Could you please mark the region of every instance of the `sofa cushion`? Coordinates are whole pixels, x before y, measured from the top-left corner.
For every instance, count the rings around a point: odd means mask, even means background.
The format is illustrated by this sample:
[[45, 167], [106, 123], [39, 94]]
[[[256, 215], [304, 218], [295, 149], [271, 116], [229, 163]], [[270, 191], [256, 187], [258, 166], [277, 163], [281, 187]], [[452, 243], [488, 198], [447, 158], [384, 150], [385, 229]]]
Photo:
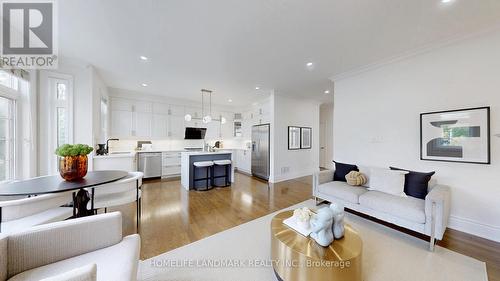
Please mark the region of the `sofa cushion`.
[[88, 264], [90, 265], [83, 266], [79, 268], [58, 274], [58, 275], [51, 277], [42, 279], [39, 281], [96, 281], [96, 275], [97, 269], [96, 264]]
[[359, 171], [356, 165], [342, 163], [334, 161], [333, 161], [335, 164], [335, 171], [333, 180], [335, 181], [339, 181], [346, 182], [346, 176], [349, 172], [354, 171]]
[[326, 195], [334, 197], [354, 204], [359, 204], [359, 196], [367, 191], [366, 187], [358, 186], [349, 186], [346, 182], [336, 181], [325, 183], [318, 186], [318, 191]]
[[429, 182], [435, 173], [434, 171], [429, 173], [417, 172], [398, 168], [394, 167], [390, 167], [391, 170], [395, 170], [406, 171], [409, 173], [405, 175], [405, 182], [404, 191], [406, 195], [421, 199], [425, 199], [426, 195], [428, 194], [428, 190]]
[[404, 192], [405, 174], [409, 173], [405, 171], [396, 171], [388, 169], [372, 168], [370, 172], [371, 173], [370, 186], [369, 190], [382, 192], [398, 196], [406, 197], [407, 196]]
[[126, 237], [119, 243], [115, 245], [95, 251], [33, 269], [25, 271], [12, 277], [9, 281], [14, 281], [25, 280], [33, 281], [54, 276], [63, 272], [73, 270], [90, 263], [95, 263], [97, 266], [97, 280], [108, 281], [115, 281], [136, 280], [140, 248], [140, 239], [138, 235], [131, 235]]
[[423, 224], [426, 220], [425, 215], [425, 200], [412, 197], [403, 197], [389, 194], [377, 191], [369, 191], [359, 196], [359, 202], [361, 206], [385, 213], [414, 222]]

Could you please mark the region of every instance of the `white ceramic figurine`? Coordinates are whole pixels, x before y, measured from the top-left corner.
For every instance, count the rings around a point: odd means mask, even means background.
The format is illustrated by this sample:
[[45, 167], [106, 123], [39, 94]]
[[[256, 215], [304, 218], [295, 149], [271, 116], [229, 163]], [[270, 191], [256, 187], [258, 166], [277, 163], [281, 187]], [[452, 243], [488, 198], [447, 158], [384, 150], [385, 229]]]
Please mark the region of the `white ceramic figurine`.
[[326, 247], [330, 245], [334, 240], [334, 236], [332, 230], [333, 219], [334, 215], [333, 211], [330, 208], [326, 207], [318, 210], [316, 215], [311, 218], [311, 227], [312, 233], [311, 231], [310, 237], [314, 239], [320, 246]]
[[331, 202], [330, 208], [334, 214], [332, 229], [334, 236], [335, 239], [341, 239], [344, 235], [345, 231], [344, 220], [345, 214], [343, 205], [335, 202]]

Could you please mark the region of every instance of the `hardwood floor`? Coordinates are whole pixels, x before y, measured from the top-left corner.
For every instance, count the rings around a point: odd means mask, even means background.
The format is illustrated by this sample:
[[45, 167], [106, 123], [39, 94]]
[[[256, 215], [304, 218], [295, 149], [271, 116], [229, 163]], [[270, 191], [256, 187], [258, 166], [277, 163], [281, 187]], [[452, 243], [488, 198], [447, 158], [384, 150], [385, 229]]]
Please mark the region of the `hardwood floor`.
[[[229, 188], [219, 188], [204, 192], [187, 191], [181, 187], [179, 180], [169, 181], [162, 181], [158, 180], [145, 182], [142, 188], [143, 192], [142, 204], [141, 237], [141, 259], [146, 259], [193, 242], [306, 200], [312, 198], [311, 177], [305, 177], [268, 186], [267, 183], [236, 172], [235, 177], [236, 182]], [[500, 244], [457, 231], [448, 229], [439, 245], [468, 256], [486, 262], [488, 271], [489, 281], [500, 281]], [[120, 210], [124, 215], [124, 234], [136, 233], [135, 220], [135, 203], [112, 210]]]

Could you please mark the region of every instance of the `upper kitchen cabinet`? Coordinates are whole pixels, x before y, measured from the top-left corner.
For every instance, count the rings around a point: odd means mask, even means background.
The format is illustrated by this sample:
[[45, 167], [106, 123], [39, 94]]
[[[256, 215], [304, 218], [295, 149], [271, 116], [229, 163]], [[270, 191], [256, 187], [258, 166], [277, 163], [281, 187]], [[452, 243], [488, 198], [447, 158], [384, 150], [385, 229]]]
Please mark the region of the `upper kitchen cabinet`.
[[203, 125], [205, 125], [201, 120], [193, 119], [195, 118], [202, 118], [202, 110], [201, 108], [189, 107], [185, 107], [185, 114], [189, 114], [193, 118], [191, 121], [185, 121], [185, 127], [202, 127], [207, 128]]
[[184, 139], [184, 107], [182, 106], [171, 105], [159, 103], [155, 103], [153, 106], [153, 121], [152, 119], [153, 126], [152, 133], [152, 137], [157, 138]]
[[152, 121], [153, 117], [152, 110], [152, 102], [138, 101], [129, 99], [113, 97], [111, 100], [111, 132], [114, 137], [150, 137], [152, 129]]
[[230, 139], [234, 138], [233, 126], [234, 122], [234, 113], [228, 112], [222, 112], [221, 115], [222, 117], [226, 119], [226, 120], [225, 124], [222, 124], [221, 127], [220, 137], [223, 139]]

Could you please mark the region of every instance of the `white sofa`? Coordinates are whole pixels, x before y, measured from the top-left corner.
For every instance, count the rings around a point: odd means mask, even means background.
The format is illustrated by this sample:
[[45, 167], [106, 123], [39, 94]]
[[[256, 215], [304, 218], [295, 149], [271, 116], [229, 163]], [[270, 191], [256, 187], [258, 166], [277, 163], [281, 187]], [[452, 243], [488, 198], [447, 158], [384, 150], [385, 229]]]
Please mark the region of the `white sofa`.
[[[341, 203], [347, 208], [393, 224], [408, 229], [424, 234], [430, 237], [430, 250], [434, 249], [435, 240], [441, 240], [448, 224], [450, 205], [450, 190], [448, 186], [439, 185], [433, 180], [429, 181], [428, 194], [424, 200], [412, 197], [402, 197], [376, 191], [369, 191], [369, 174], [364, 173], [368, 180], [367, 186], [350, 186], [345, 182], [337, 181], [333, 181], [334, 170], [326, 170], [318, 172], [313, 175], [313, 195], [317, 201], [322, 200], [331, 202], [333, 201]], [[370, 171], [369, 167], [359, 167], [361, 171]]]
[[88, 277], [96, 274], [96, 280], [109, 281], [117, 281], [136, 280], [140, 249], [140, 237], [136, 234], [122, 238], [122, 217], [119, 212], [115, 212], [37, 226], [23, 232], [19, 232], [5, 236], [0, 236], [0, 281], [41, 280], [95, 280]]

